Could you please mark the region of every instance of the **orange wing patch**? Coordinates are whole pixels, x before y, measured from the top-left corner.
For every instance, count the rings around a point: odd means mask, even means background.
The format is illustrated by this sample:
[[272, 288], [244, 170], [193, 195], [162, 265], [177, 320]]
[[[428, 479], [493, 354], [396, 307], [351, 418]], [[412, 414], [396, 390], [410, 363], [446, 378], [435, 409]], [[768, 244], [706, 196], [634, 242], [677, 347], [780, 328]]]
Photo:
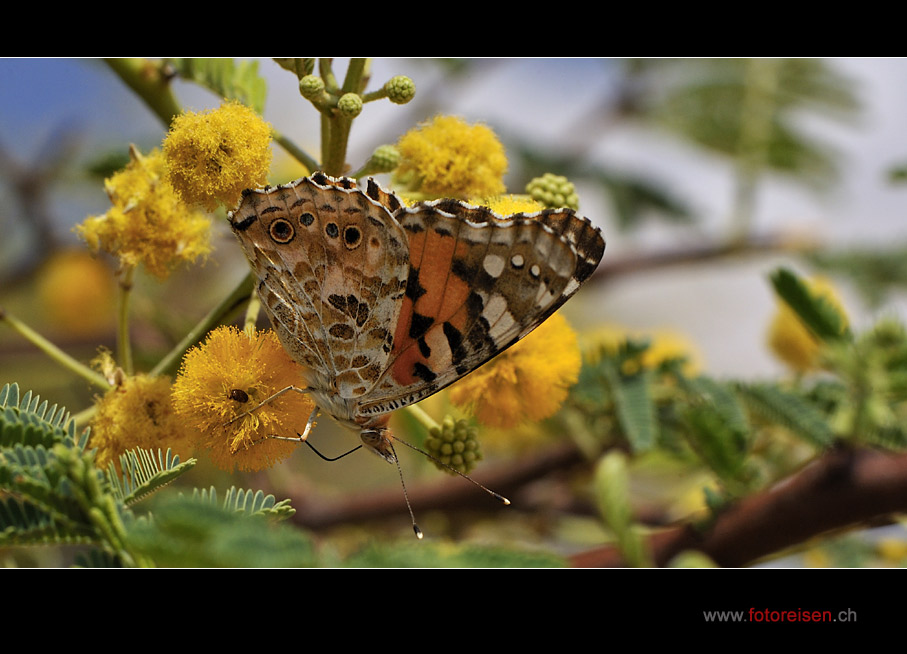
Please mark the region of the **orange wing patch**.
[[461, 330], [465, 326], [466, 314], [460, 311], [466, 302], [471, 290], [467, 282], [456, 274], [454, 262], [466, 258], [468, 245], [458, 241], [456, 235], [429, 228], [408, 232], [410, 252], [410, 271], [405, 295], [395, 330], [391, 372], [393, 379], [403, 387], [421, 381], [431, 381], [437, 371], [450, 366], [452, 353], [450, 344], [442, 326], [445, 322]]

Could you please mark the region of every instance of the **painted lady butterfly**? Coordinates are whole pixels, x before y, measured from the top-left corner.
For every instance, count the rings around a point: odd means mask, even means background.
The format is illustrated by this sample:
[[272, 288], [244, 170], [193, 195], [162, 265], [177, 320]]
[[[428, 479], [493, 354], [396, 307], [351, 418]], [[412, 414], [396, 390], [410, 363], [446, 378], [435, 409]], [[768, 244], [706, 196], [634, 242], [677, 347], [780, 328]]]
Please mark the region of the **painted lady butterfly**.
[[306, 389], [320, 409], [359, 433], [363, 444], [390, 462], [396, 461], [388, 426], [390, 412], [428, 397], [472, 371], [528, 334], [565, 302], [596, 269], [606, 246], [599, 230], [570, 210], [550, 210], [501, 218], [488, 209], [452, 200], [438, 200], [407, 207], [370, 179], [362, 189], [350, 178], [335, 179], [320, 173], [285, 185], [245, 191], [239, 207], [227, 216], [258, 279], [258, 293], [280, 341], [291, 357], [306, 368]]

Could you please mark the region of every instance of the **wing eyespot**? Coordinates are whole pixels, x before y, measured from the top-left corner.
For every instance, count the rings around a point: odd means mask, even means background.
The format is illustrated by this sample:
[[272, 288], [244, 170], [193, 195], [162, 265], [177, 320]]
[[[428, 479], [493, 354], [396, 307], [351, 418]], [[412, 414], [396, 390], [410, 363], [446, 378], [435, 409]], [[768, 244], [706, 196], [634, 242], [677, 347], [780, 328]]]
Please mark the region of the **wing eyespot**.
[[295, 230], [293, 226], [287, 219], [280, 218], [273, 221], [269, 227], [269, 235], [274, 241], [280, 244], [285, 244], [290, 242], [295, 236]]
[[343, 229], [343, 237], [344, 245], [350, 250], [354, 250], [361, 244], [363, 236], [361, 231], [357, 226], [349, 225]]

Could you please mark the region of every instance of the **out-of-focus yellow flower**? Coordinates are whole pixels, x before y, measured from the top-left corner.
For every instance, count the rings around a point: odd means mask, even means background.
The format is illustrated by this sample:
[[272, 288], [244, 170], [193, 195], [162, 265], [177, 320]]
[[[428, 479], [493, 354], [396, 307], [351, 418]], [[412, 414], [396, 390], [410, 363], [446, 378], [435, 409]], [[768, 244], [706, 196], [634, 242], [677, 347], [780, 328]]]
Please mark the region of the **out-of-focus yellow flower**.
[[877, 553], [885, 563], [893, 565], [903, 565], [907, 560], [907, 542], [898, 538], [887, 538], [879, 541], [876, 545], [876, 549]]
[[[684, 362], [682, 369], [684, 374], [691, 377], [699, 374], [702, 368], [702, 355], [698, 347], [685, 335], [669, 329], [658, 329], [649, 331], [633, 330], [617, 325], [603, 325], [583, 336], [583, 349], [585, 358], [594, 364], [603, 356], [613, 356], [617, 354], [622, 344], [629, 340], [648, 341], [649, 345], [639, 358], [639, 366], [652, 370], [668, 360], [683, 358]], [[623, 372], [631, 373], [636, 371], [628, 369]]]
[[567, 397], [568, 390], [578, 380], [581, 358], [576, 335], [564, 318], [555, 313], [527, 337], [451, 387], [450, 398], [455, 405], [468, 408], [484, 426], [509, 428], [528, 421], [536, 422], [554, 415]]
[[500, 195], [505, 189], [503, 177], [507, 169], [507, 160], [504, 148], [492, 130], [482, 124], [470, 125], [460, 118], [452, 116], [437, 116], [432, 120], [404, 134], [396, 145], [402, 158], [396, 176], [409, 184], [411, 190], [420, 192], [432, 198], [448, 197], [461, 199]]
[[186, 112], [174, 120], [163, 145], [169, 181], [186, 203], [214, 210], [219, 202], [231, 209], [238, 204], [243, 190], [266, 185], [272, 155], [270, 125], [251, 109], [237, 102], [227, 102], [218, 109], [200, 113]]
[[123, 266], [132, 267], [142, 263], [152, 275], [162, 279], [168, 275], [172, 267], [181, 262], [190, 262], [210, 252], [210, 220], [201, 213], [191, 210], [181, 201], [164, 177], [163, 155], [157, 150], [143, 157], [133, 145], [130, 149], [130, 162], [124, 169], [105, 181], [105, 187], [112, 204], [111, 208], [106, 214], [87, 218], [81, 225], [76, 226], [75, 230], [94, 253], [102, 249], [117, 257]]
[[[221, 327], [211, 332], [203, 344], [189, 351], [184, 358], [181, 369], [173, 388], [173, 400], [176, 411], [194, 431], [197, 449], [206, 449], [215, 465], [225, 470], [260, 470], [283, 460], [295, 451], [297, 443], [269, 438], [273, 436], [295, 438], [308, 419], [315, 405], [308, 396], [291, 390], [256, 409], [259, 404], [288, 386], [299, 386], [303, 379], [301, 367], [291, 360], [272, 331], [257, 332], [253, 337], [233, 327]], [[245, 413], [238, 421], [229, 422]]]
[[174, 412], [170, 397], [171, 387], [169, 378], [141, 374], [123, 379], [121, 384], [113, 387], [98, 399], [96, 416], [92, 422], [89, 446], [98, 449], [96, 463], [101, 469], [113, 461], [119, 469], [118, 456], [127, 450], [138, 447], [156, 450], [169, 448], [184, 460], [193, 452], [188, 432], [183, 422]]
[[74, 336], [92, 336], [113, 328], [115, 304], [115, 282], [112, 270], [100, 260], [84, 250], [67, 250], [55, 253], [40, 272], [37, 283], [38, 293], [47, 318], [55, 329], [64, 330]]
[[[802, 373], [818, 369], [820, 343], [802, 322], [798, 316], [786, 303], [779, 299], [777, 310], [770, 324], [768, 334], [768, 344], [775, 356], [795, 371]], [[811, 293], [827, 300], [840, 314], [845, 325], [847, 318], [843, 305], [832, 284], [826, 278], [816, 277], [805, 281]]]
[[468, 200], [468, 204], [486, 206], [500, 216], [505, 217], [518, 213], [523, 213], [530, 214], [539, 212], [545, 208], [543, 205], [531, 199], [512, 195], [501, 195], [488, 198], [477, 198]]

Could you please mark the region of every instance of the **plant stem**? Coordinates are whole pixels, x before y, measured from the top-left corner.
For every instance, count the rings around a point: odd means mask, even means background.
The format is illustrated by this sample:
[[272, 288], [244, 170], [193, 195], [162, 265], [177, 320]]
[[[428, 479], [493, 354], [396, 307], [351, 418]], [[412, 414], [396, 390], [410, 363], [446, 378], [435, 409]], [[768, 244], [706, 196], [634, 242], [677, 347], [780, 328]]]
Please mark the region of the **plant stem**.
[[120, 366], [127, 375], [133, 375], [134, 369], [129, 331], [129, 304], [133, 283], [135, 270], [135, 266], [126, 266], [121, 271], [119, 281], [117, 324], [117, 359]]
[[250, 296], [254, 287], [253, 275], [250, 271], [231, 292], [215, 307], [194, 326], [190, 331], [151, 371], [151, 375], [171, 374], [176, 370], [185, 351], [201, 340], [205, 333], [215, 326], [224, 322], [228, 316]]
[[172, 93], [169, 83], [169, 79], [163, 75], [163, 65], [143, 58], [105, 58], [104, 62], [121, 78], [123, 82], [133, 90], [161, 120], [168, 128], [173, 118], [181, 112], [181, 107]]
[[428, 430], [440, 426], [430, 415], [417, 405], [408, 405], [405, 409], [421, 424]]
[[320, 164], [312, 157], [284, 135], [276, 130], [272, 130], [272, 138], [288, 152], [292, 156], [305, 166], [311, 173], [321, 169]]
[[104, 377], [75, 359], [12, 315], [0, 308], [0, 321], [7, 323], [11, 328], [37, 347], [54, 361], [95, 385], [105, 390], [111, 387]]

